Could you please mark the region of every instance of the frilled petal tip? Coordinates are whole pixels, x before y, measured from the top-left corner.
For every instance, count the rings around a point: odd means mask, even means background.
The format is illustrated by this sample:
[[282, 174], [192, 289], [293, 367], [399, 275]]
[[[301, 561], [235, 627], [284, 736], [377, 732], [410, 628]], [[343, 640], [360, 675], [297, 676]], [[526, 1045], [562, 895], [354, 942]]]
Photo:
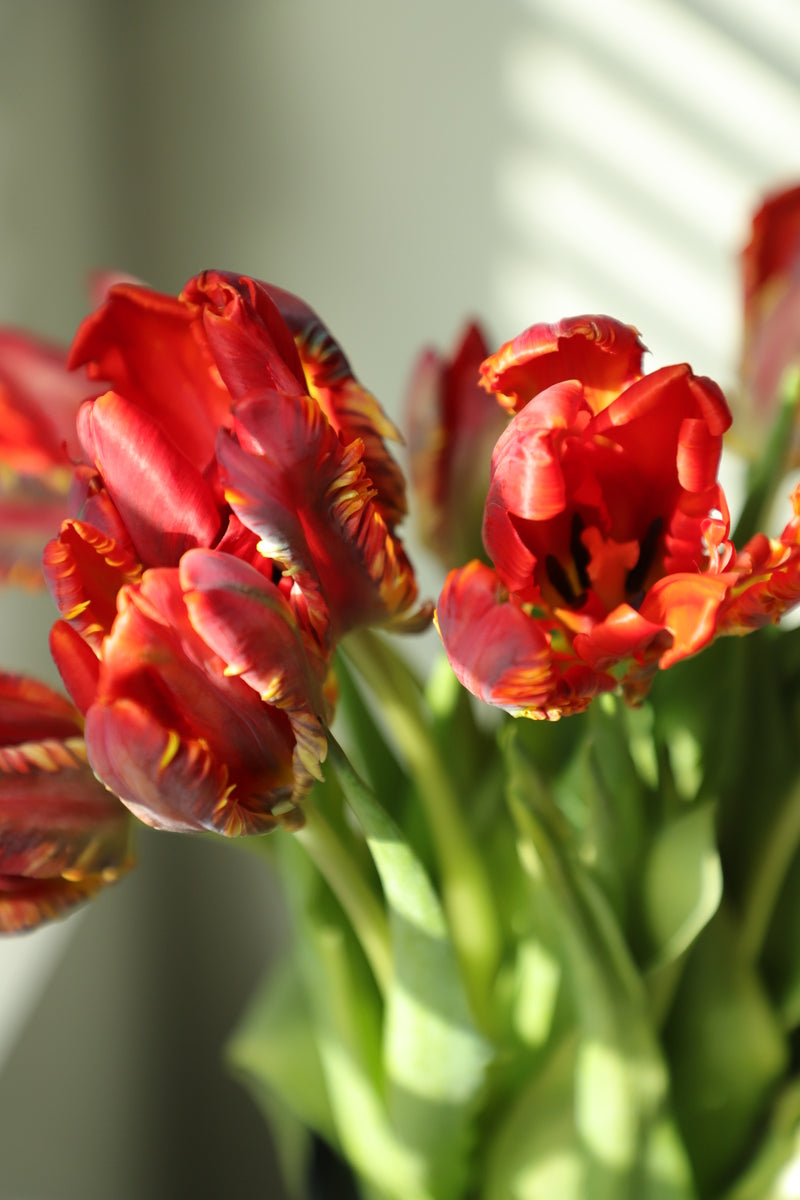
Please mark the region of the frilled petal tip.
[[663, 650], [658, 660], [659, 667], [665, 669], [677, 662], [696, 653], [710, 643], [718, 632], [718, 615], [729, 590], [736, 580], [735, 572], [718, 573], [708, 572], [701, 574], [679, 573], [666, 576], [657, 581], [648, 591], [640, 607], [640, 616], [654, 624], [663, 626], [672, 636], [672, 643]]
[[554, 652], [547, 628], [507, 596], [495, 572], [477, 560], [447, 575], [435, 618], [448, 658], [459, 681], [480, 699], [514, 715], [539, 720], [555, 720], [584, 711], [596, 694], [617, 688], [617, 681], [610, 675], [566, 655]]
[[792, 499], [795, 515], [788, 523], [779, 539], [771, 539], [760, 533], [755, 535], [737, 555], [731, 569], [737, 576], [719, 616], [719, 632], [727, 634], [743, 634], [771, 623], [776, 623], [800, 602], [800, 483], [793, 491]]
[[217, 448], [226, 498], [243, 524], [260, 536], [260, 550], [300, 584], [306, 575], [324, 599], [336, 637], [360, 625], [383, 625], [398, 630], [418, 628], [429, 616], [429, 609], [416, 610], [417, 586], [415, 574], [400, 540], [391, 532], [374, 501], [374, 488], [364, 465], [362, 444], [358, 439], [345, 448], [317, 403], [306, 395], [287, 395], [267, 390], [249, 397], [236, 406], [234, 436], [222, 434]]
[[549, 639], [545, 631], [517, 605], [509, 600], [496, 573], [475, 559], [468, 566], [449, 572], [436, 609], [436, 624], [450, 663], [459, 681], [479, 699], [517, 715], [526, 715], [545, 706], [554, 686], [555, 674]]
[[252, 771], [246, 781], [234, 780], [225, 759], [214, 753], [206, 737], [184, 735], [162, 724], [148, 708], [126, 697], [109, 702], [94, 703], [87, 714], [86, 736], [93, 769], [117, 794], [136, 817], [153, 828], [174, 832], [214, 832], [229, 836], [265, 833], [280, 824], [294, 829], [304, 822], [298, 804], [306, 781], [293, 778], [291, 757], [282, 764], [266, 765], [260, 775]]
[[641, 377], [641, 358], [646, 350], [636, 329], [607, 316], [591, 315], [565, 319], [555, 324], [536, 324], [503, 345], [497, 352], [486, 359], [481, 368], [483, 387], [497, 395], [498, 400], [510, 413], [519, 412], [535, 395], [554, 384], [571, 379], [581, 380], [593, 412], [599, 412], [627, 386]]
[[63, 523], [60, 535], [45, 547], [42, 563], [45, 579], [62, 618], [70, 623], [97, 652], [103, 637], [110, 632], [116, 612], [116, 597], [123, 584], [139, 582], [142, 574], [141, 564], [130, 551], [87, 523], [77, 520], [68, 520]]
[[[130, 817], [122, 805], [97, 781], [88, 765], [83, 739], [76, 737], [61, 739], [45, 737], [37, 741], [27, 741], [0, 748], [0, 933], [27, 930], [63, 914], [124, 874], [133, 864], [130, 843]], [[50, 715], [41, 725], [46, 729], [52, 720]]]

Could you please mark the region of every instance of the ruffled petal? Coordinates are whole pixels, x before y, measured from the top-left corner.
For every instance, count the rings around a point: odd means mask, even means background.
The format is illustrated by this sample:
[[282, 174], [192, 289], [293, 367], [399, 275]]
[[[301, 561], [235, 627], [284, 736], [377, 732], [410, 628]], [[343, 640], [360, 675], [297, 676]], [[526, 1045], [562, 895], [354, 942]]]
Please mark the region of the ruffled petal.
[[220, 530], [221, 520], [214, 495], [202, 475], [179, 448], [143, 410], [115, 393], [110, 392], [80, 410], [79, 432], [86, 454], [99, 470], [115, 507], [124, 523], [139, 558], [145, 566], [177, 564], [182, 553], [193, 546], [213, 544]]
[[262, 553], [273, 559], [302, 586], [303, 574], [321, 589], [337, 636], [361, 624], [383, 624], [398, 628], [416, 628], [430, 621], [430, 608], [411, 611], [417, 595], [416, 578], [399, 540], [392, 536], [373, 502], [373, 489], [364, 467], [360, 442], [344, 448], [319, 407], [309, 396], [288, 396], [266, 391], [237, 404], [235, 438], [222, 433], [217, 451], [228, 502], [244, 524], [260, 536]]
[[202, 471], [212, 458], [217, 429], [230, 422], [230, 396], [219, 375], [202, 330], [199, 311], [195, 306], [139, 285], [122, 283], [111, 286], [104, 304], [82, 322], [71, 347], [69, 366], [86, 365], [90, 378], [107, 381], [115, 391], [152, 418], [197, 469]]
[[641, 376], [641, 358], [645, 351], [636, 329], [605, 316], [581, 316], [552, 324], [534, 325], [504, 345], [484, 362], [481, 371], [484, 387], [496, 394], [500, 403], [510, 412], [518, 412], [534, 397], [554, 384], [570, 379], [582, 381], [588, 403], [594, 412], [600, 412], [626, 387]]
[[448, 573], [437, 607], [435, 619], [447, 656], [459, 681], [478, 698], [516, 715], [529, 715], [532, 710], [547, 710], [557, 676], [547, 634], [541, 626], [508, 598], [495, 571], [474, 559], [469, 565]]
[[92, 526], [80, 521], [68, 520], [63, 524], [59, 537], [48, 544], [43, 555], [43, 569], [48, 586], [62, 618], [70, 623], [97, 652], [103, 637], [110, 632], [116, 613], [116, 596], [123, 584], [139, 582], [142, 572], [141, 564], [132, 554]]
[[129, 817], [122, 805], [97, 781], [88, 765], [83, 739], [79, 734], [83, 722], [73, 705], [44, 685], [24, 677], [2, 674], [0, 678], [0, 933], [21, 932], [64, 913], [124, 873], [131, 865]]

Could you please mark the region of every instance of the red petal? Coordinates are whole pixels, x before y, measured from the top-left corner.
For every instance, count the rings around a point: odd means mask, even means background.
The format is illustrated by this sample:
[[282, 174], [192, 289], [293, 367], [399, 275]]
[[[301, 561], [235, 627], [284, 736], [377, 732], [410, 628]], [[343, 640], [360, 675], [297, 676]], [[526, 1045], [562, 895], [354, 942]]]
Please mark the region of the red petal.
[[557, 679], [549, 638], [543, 628], [505, 595], [497, 573], [475, 560], [465, 567], [449, 573], [437, 606], [436, 623], [452, 668], [462, 684], [483, 701], [501, 707], [515, 715], [528, 715], [547, 710]]
[[552, 385], [569, 379], [580, 380], [584, 386], [587, 399], [593, 411], [599, 412], [623, 389], [641, 376], [641, 359], [644, 349], [636, 329], [605, 316], [582, 316], [564, 320], [554, 325], [535, 325], [505, 344], [482, 365], [481, 372], [485, 387], [498, 395], [499, 401], [510, 411], [517, 412], [536, 395]]
[[659, 665], [662, 669], [700, 650], [712, 640], [717, 631], [717, 615], [726, 596], [736, 577], [734, 573], [716, 574], [708, 572], [704, 574], [673, 574], [660, 579], [650, 588], [641, 605], [640, 612], [646, 619], [667, 628], [673, 635], [673, 645], [660, 656]]
[[204, 469], [212, 457], [217, 428], [230, 422], [230, 396], [220, 379], [202, 331], [199, 309], [183, 301], [133, 284], [113, 285], [104, 304], [82, 322], [69, 353], [69, 365], [88, 364], [91, 378], [108, 381], [114, 389], [156, 421], [199, 471]]
[[[46, 737], [0, 748], [0, 932], [17, 932], [62, 914], [120, 876], [131, 865], [129, 817], [122, 805], [97, 781], [87, 763], [83, 739], [73, 736], [62, 740]], [[27, 680], [31, 692], [37, 687]], [[45, 706], [53, 707], [53, 698]]]
[[188, 282], [180, 297], [201, 311], [205, 335], [221, 376], [233, 397], [238, 400], [251, 392], [269, 388], [290, 392], [305, 390], [305, 380], [293, 336], [263, 284], [247, 277], [220, 271], [206, 271]]
[[57, 621], [51, 629], [49, 643], [52, 656], [66, 688], [80, 711], [85, 714], [96, 696], [99, 677], [99, 665], [96, 655], [80, 634], [64, 621]]
[[66, 467], [80, 455], [74, 421], [81, 402], [98, 391], [89, 383], [85, 371], [71, 372], [67, 370], [66, 353], [61, 347], [23, 332], [0, 328], [0, 461], [19, 473], [38, 475], [54, 467]]
[[98, 651], [103, 637], [111, 630], [116, 613], [116, 597], [122, 585], [140, 580], [142, 571], [141, 564], [131, 555], [93, 527], [80, 521], [65, 521], [58, 539], [48, 543], [43, 558], [44, 574], [54, 600], [62, 616]]
[[365, 471], [358, 441], [344, 448], [319, 407], [309, 396], [287, 396], [265, 391], [238, 404], [236, 410], [236, 440], [223, 434], [217, 451], [228, 501], [243, 523], [260, 535], [262, 553], [280, 563], [302, 585], [303, 572], [321, 587], [337, 636], [358, 625], [378, 623], [399, 627], [429, 620], [429, 612], [408, 613], [416, 598], [416, 579], [400, 542], [392, 536], [372, 500], [372, 489]]
[[6, 747], [20, 742], [73, 737], [82, 733], [82, 722], [79, 713], [67, 699], [44, 684], [24, 676], [0, 672], [0, 746]]
[[100, 471], [109, 494], [128, 531], [141, 561], [146, 565], [176, 564], [185, 550], [197, 545], [212, 545], [220, 529], [221, 520], [213, 494], [200, 472], [147, 414], [122, 397], [110, 392], [83, 408], [79, 416], [79, 433], [87, 454]]
[[[659, 653], [664, 650], [664, 626], [646, 619], [629, 605], [623, 604], [614, 609], [605, 619], [597, 623], [588, 634], [576, 633], [573, 643], [574, 651], [591, 666], [598, 670], [608, 671], [629, 658], [644, 659], [653, 645], [657, 646]], [[670, 644], [672, 640], [667, 631], [666, 641]]]

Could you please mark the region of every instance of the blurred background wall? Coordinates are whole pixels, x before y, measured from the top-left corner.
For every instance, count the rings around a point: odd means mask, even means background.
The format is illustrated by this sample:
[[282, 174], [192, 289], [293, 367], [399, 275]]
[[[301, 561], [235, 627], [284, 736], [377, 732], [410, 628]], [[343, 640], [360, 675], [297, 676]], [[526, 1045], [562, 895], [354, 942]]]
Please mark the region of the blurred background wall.
[[[424, 342], [451, 345], [465, 316], [480, 313], [498, 344], [530, 323], [582, 311], [608, 311], [640, 328], [657, 364], [686, 359], [724, 384], [734, 378], [738, 319], [737, 254], [752, 206], [766, 187], [800, 176], [800, 10], [793, 0], [603, 0], [403, 0], [227, 0], [0, 0], [0, 319], [67, 340], [86, 309], [85, 278], [92, 267], [118, 267], [172, 292], [205, 266], [239, 269], [302, 294], [329, 321], [362, 379], [397, 416], [412, 359]], [[219, 1050], [262, 969], [285, 936], [280, 901], [256, 864], [230, 846], [152, 834], [140, 837], [140, 868], [127, 880], [63, 926], [0, 946], [0, 1197], [38, 1200], [280, 1195], [257, 1112], [219, 1065]], [[52, 612], [46, 597], [0, 596], [1, 663], [54, 678], [42, 647]]]

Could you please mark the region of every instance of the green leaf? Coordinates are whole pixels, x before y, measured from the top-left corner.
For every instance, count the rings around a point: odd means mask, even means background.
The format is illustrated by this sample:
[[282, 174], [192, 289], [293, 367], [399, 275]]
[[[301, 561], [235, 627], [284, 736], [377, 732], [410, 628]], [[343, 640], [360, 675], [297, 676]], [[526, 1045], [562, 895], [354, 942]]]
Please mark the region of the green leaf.
[[388, 1109], [393, 1131], [417, 1168], [419, 1192], [435, 1200], [457, 1200], [463, 1195], [469, 1179], [475, 1113], [490, 1049], [473, 1025], [441, 905], [422, 866], [403, 835], [349, 765], [334, 742], [331, 752], [348, 800], [363, 829], [383, 886], [390, 917], [395, 975], [386, 997], [383, 1044]]
[[735, 925], [727, 908], [722, 905], [691, 948], [664, 1032], [664, 1042], [671, 1065], [675, 1109], [703, 1194], [714, 1193], [744, 1162], [787, 1061], [787, 1044], [756, 973], [742, 955]]
[[281, 843], [283, 873], [296, 915], [296, 951], [311, 1017], [312, 1034], [319, 1058], [336, 1134], [335, 1143], [359, 1177], [365, 1194], [383, 1200], [433, 1200], [424, 1185], [418, 1161], [393, 1130], [385, 1099], [386, 1083], [381, 1052], [381, 1004], [372, 974], [344, 913], [290, 834]]
[[729, 1192], [725, 1193], [724, 1200], [793, 1200], [800, 1195], [800, 1081], [794, 1080], [782, 1093], [775, 1104], [768, 1129], [748, 1167]]
[[[647, 996], [607, 899], [574, 852], [571, 833], [513, 730], [504, 743], [508, 767], [508, 799], [519, 833], [521, 855], [529, 870], [532, 903], [547, 909], [560, 936], [565, 972], [572, 990], [578, 1020], [576, 1057], [572, 1074], [576, 1135], [581, 1157], [583, 1194], [597, 1200], [686, 1200], [693, 1192], [688, 1165], [669, 1112], [667, 1070], [651, 1025]], [[534, 1172], [536, 1162], [527, 1165]]]
[[275, 1144], [285, 1181], [293, 1196], [301, 1198], [304, 1192], [311, 1129], [334, 1145], [336, 1141], [333, 1121], [305, 994], [296, 960], [288, 956], [262, 983], [226, 1047], [225, 1056], [230, 1070], [245, 1083], [264, 1114], [275, 1135]]
[[655, 837], [643, 869], [642, 896], [644, 923], [649, 939], [653, 967], [676, 960], [688, 947], [712, 917], [721, 900], [723, 884], [721, 866], [716, 846], [714, 826], [714, 805], [708, 803], [696, 805], [661, 828]]

